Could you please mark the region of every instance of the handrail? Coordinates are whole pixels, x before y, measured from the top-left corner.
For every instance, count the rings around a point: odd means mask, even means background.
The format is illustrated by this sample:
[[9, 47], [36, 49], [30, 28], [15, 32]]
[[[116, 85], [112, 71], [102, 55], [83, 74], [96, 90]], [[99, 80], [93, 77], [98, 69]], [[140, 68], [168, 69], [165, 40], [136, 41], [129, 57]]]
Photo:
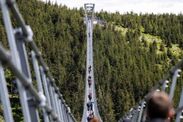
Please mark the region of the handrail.
[[[71, 122], [77, 122], [70, 110], [64, 99], [51, 74], [48, 67], [44, 61], [38, 48], [33, 39], [33, 33], [30, 27], [31, 26], [27, 26], [16, 4], [15, 0], [2, 0], [0, 3], [2, 11], [4, 16], [3, 17], [7, 34], [9, 38], [8, 39], [11, 46], [10, 50], [12, 53], [12, 49], [17, 52], [17, 56], [12, 56], [12, 54], [3, 48], [3, 47], [0, 43], [0, 61], [3, 65], [7, 65], [8, 67], [18, 79], [17, 84], [19, 84], [20, 94], [21, 90], [25, 93], [21, 104], [24, 115], [24, 119], [28, 122], [35, 121], [39, 118], [36, 113], [38, 113], [37, 108], [42, 108], [44, 117], [44, 121], [49, 122], [49, 121], [66, 122], [64, 121]], [[29, 78], [26, 73], [30, 70], [29, 66], [27, 53], [25, 43], [27, 43], [31, 46], [31, 50], [35, 57], [32, 57], [32, 62], [34, 65], [34, 70], [37, 74], [36, 82], [38, 83], [38, 90], [33, 86], [31, 76]], [[9, 13], [11, 10], [13, 16], [17, 22], [19, 27], [18, 29], [13, 29]], [[17, 58], [17, 61], [21, 61], [19, 67], [12, 61], [16, 60], [13, 58]], [[11, 118], [12, 114], [11, 113], [7, 116], [5, 116], [5, 120], [9, 120], [8, 117]], [[4, 102], [3, 107], [8, 105]], [[40, 71], [42, 66], [43, 72]], [[43, 95], [47, 92], [47, 96]], [[13, 122], [12, 118], [9, 122]], [[13, 44], [10, 43], [14, 40]], [[0, 77], [3, 75], [1, 72]], [[4, 88], [6, 86], [0, 86]], [[4, 111], [8, 112], [5, 109]], [[20, 95], [20, 99], [22, 96]], [[3, 98], [0, 99], [3, 100]], [[9, 102], [9, 97], [8, 100]]]

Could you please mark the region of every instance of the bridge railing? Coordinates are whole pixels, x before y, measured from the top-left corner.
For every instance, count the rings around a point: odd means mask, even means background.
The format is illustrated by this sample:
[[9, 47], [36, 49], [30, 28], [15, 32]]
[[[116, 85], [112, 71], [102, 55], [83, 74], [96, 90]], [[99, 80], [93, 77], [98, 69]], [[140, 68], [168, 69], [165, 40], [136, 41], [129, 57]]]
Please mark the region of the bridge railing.
[[[174, 102], [177, 102], [173, 100], [175, 92], [178, 89], [182, 92], [178, 94], [176, 92], [176, 95], [180, 95], [178, 104], [175, 112], [176, 112], [175, 119], [176, 122], [180, 122], [183, 117], [183, 81], [180, 81], [179, 84], [181, 84], [176, 86], [178, 77], [180, 77], [181, 70], [183, 69], [183, 59], [173, 67], [170, 70], [164, 77], [163, 79], [158, 82], [158, 84], [153, 87], [150, 91], [154, 91], [155, 90], [160, 91], [164, 91], [168, 94], [170, 99]], [[139, 102], [139, 104], [132, 108], [131, 109], [124, 117], [119, 120], [119, 122], [123, 122], [125, 119], [130, 120], [133, 122], [144, 122], [146, 119], [146, 114], [145, 110], [146, 106], [146, 95], [143, 100]]]
[[[11, 105], [8, 92], [7, 84], [4, 71], [4, 66], [8, 66], [8, 69], [10, 69], [16, 78], [17, 89], [19, 93], [19, 95], [24, 121], [29, 122], [36, 122], [41, 120], [47, 122], [57, 121], [58, 122], [76, 122], [76, 121], [68, 106], [63, 98], [61, 93], [54, 80], [50, 72], [48, 67], [44, 61], [38, 48], [35, 43], [33, 39], [33, 33], [30, 26], [26, 25], [25, 21], [20, 13], [15, 0], [0, 0], [0, 6], [3, 18], [5, 28], [10, 49], [8, 52], [0, 43], [0, 91], [1, 101], [3, 109], [4, 118], [6, 122], [14, 122]], [[13, 28], [12, 24], [11, 17], [18, 23], [19, 28]], [[35, 79], [32, 79], [33, 74], [35, 77]], [[13, 15], [10, 17], [10, 13]]]

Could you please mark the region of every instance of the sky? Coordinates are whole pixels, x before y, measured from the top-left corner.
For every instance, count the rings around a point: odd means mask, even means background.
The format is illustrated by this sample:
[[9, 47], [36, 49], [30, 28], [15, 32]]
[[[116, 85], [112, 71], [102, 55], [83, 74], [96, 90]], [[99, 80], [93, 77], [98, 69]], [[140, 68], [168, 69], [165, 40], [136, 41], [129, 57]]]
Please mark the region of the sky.
[[[78, 8], [83, 7], [84, 3], [95, 3], [95, 11], [99, 11], [102, 9], [109, 12], [115, 12], [117, 11], [121, 13], [124, 13], [132, 11], [136, 13], [156, 13], [154, 14], [161, 13], [174, 13], [176, 14], [183, 13], [183, 0], [51, 0], [49, 1], [56, 2], [59, 4], [62, 4], [67, 6], [70, 8], [76, 7]], [[41, 1], [45, 1], [47, 0], [43, 0]]]

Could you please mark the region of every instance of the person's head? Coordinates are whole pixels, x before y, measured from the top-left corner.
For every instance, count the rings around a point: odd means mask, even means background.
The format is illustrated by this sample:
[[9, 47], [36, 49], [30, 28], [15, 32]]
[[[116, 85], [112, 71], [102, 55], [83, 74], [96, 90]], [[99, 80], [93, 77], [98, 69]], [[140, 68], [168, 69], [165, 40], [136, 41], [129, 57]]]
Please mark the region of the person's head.
[[95, 117], [88, 122], [99, 122], [99, 120]]
[[174, 113], [174, 111], [173, 106], [170, 100], [168, 95], [164, 92], [160, 91], [154, 91], [152, 92], [148, 95], [146, 101], [147, 99], [147, 115], [149, 119], [169, 119], [173, 117]]

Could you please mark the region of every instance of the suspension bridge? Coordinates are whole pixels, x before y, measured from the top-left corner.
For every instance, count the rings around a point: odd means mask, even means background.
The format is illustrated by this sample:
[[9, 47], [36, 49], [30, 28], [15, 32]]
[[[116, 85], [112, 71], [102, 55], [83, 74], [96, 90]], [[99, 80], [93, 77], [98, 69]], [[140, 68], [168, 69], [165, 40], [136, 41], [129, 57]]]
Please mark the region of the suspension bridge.
[[93, 38], [92, 40], [93, 32], [93, 25], [94, 13], [94, 9], [95, 5], [93, 4], [86, 4], [84, 5], [85, 9], [85, 23], [87, 27], [86, 33], [87, 35], [87, 53], [86, 74], [85, 92], [85, 96], [84, 109], [82, 118], [82, 122], [87, 122], [87, 117], [93, 116], [92, 115], [92, 114], [98, 117], [100, 120], [102, 122], [102, 121], [100, 117], [99, 112], [97, 105], [96, 97], [95, 86], [94, 77], [93, 56]]
[[[30, 26], [26, 24], [14, 0], [0, 0], [1, 11], [7, 36], [8, 44], [10, 48], [8, 52], [0, 43], [0, 98], [3, 109], [4, 120], [7, 122], [14, 122], [12, 111], [11, 103], [9, 97], [6, 78], [5, 77], [5, 70], [6, 65], [11, 70], [16, 78], [17, 90], [18, 90], [23, 118], [25, 122], [36, 122], [41, 120], [45, 122], [75, 122], [77, 121], [74, 117], [69, 107], [66, 103], [50, 72], [48, 67], [42, 57], [41, 53], [33, 39], [33, 33]], [[84, 105], [83, 109], [82, 122], [88, 122], [89, 118], [95, 116], [102, 122], [99, 112], [97, 104], [97, 100], [95, 88], [94, 74], [93, 55], [93, 27], [94, 11], [95, 5], [90, 3], [84, 5], [85, 11], [85, 18], [87, 41], [86, 71], [85, 90]], [[169, 96], [172, 101], [175, 94], [177, 80], [183, 67], [183, 59], [178, 64], [173, 67], [169, 72], [152, 90], [165, 91], [169, 94]], [[133, 122], [144, 122], [146, 118], [145, 114], [146, 102], [145, 97], [139, 104], [135, 106], [123, 117], [118, 122], [122, 122], [127, 119]], [[176, 110], [176, 116], [175, 121], [180, 122], [183, 117], [183, 87], [179, 99], [179, 103]], [[18, 24], [17, 28], [12, 27], [12, 18], [16, 20]], [[35, 76], [36, 80], [36, 86], [32, 81], [32, 71]], [[32, 64], [33, 68], [30, 68], [30, 64]], [[168, 79], [173, 79], [169, 82]], [[9, 15], [12, 14], [12, 17]]]

